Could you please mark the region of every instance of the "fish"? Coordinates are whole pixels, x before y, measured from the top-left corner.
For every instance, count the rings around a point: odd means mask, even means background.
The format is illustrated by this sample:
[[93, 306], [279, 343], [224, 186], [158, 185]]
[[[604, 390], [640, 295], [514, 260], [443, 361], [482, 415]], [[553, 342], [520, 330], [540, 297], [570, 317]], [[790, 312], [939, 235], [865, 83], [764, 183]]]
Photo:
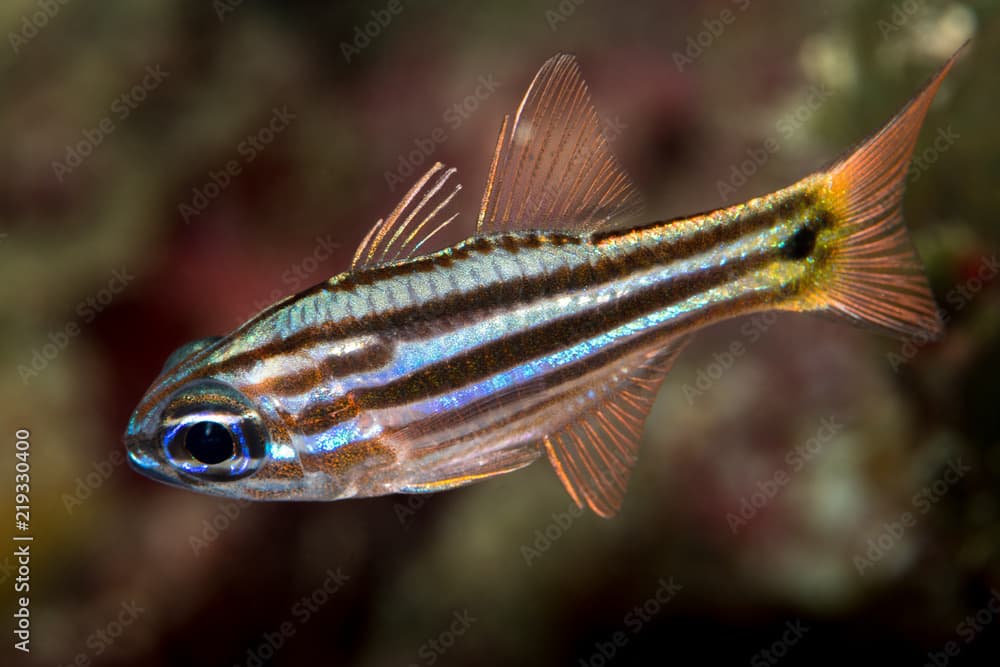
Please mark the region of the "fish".
[[503, 116], [473, 235], [455, 245], [434, 249], [441, 232], [456, 221], [457, 169], [436, 162], [364, 237], [347, 270], [263, 310], [227, 335], [205, 338], [180, 346], [168, 359], [130, 417], [123, 438], [131, 468], [157, 481], [199, 492], [240, 499], [326, 501], [401, 493], [432, 493], [507, 474], [544, 457], [575, 504], [605, 518], [616, 515], [622, 506], [649, 410], [675, 359], [699, 329], [736, 317], [774, 311], [821, 314], [894, 336], [940, 338], [943, 326], [929, 283], [902, 221], [901, 205], [908, 168], [924, 118], [959, 49], [884, 126], [835, 162], [785, 188], [735, 205], [682, 218], [638, 223], [643, 206], [637, 189], [613, 154], [575, 56], [558, 54], [541, 66], [513, 114]]

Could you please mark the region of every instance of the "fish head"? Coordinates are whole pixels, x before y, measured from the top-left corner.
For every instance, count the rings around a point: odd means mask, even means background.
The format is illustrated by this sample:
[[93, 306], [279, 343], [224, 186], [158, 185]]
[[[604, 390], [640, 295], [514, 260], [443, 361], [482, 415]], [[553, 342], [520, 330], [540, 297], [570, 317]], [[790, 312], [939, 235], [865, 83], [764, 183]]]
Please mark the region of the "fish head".
[[133, 412], [123, 438], [130, 466], [143, 475], [168, 484], [209, 494], [242, 499], [302, 499], [310, 496], [308, 482], [277, 405], [268, 397], [255, 392], [244, 371], [227, 370], [226, 360], [231, 357], [234, 342], [229, 338], [210, 338], [193, 342], [181, 347], [168, 358], [163, 370]]

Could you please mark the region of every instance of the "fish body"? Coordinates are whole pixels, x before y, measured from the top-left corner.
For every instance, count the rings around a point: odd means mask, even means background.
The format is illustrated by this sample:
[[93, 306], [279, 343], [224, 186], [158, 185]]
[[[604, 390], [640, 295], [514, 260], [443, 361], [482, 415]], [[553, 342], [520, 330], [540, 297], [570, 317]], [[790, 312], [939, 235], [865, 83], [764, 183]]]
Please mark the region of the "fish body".
[[573, 499], [605, 517], [618, 512], [636, 456], [644, 418], [673, 360], [694, 332], [715, 322], [753, 312], [777, 310], [826, 313], [901, 335], [941, 333], [939, 314], [899, 216], [903, 182], [922, 119], [953, 57], [888, 125], [835, 165], [782, 190], [735, 206], [681, 219], [626, 226], [619, 222], [639, 209], [634, 188], [611, 156], [574, 60], [559, 55], [543, 65], [513, 118], [504, 119], [474, 237], [448, 248], [419, 255], [425, 242], [448, 223], [454, 170], [435, 165], [361, 244], [350, 270], [276, 304], [227, 336], [197, 342], [175, 352], [132, 416], [124, 437], [133, 468], [164, 482], [220, 495], [261, 499], [321, 500], [441, 490], [506, 473], [546, 456]]

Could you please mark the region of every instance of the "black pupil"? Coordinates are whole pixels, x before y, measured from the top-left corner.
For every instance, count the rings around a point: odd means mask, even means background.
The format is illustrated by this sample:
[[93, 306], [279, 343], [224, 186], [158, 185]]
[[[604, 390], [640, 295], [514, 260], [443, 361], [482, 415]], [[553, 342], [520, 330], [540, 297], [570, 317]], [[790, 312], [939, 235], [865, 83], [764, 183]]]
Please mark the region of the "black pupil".
[[812, 252], [815, 246], [816, 238], [816, 232], [810, 228], [803, 226], [798, 229], [782, 246], [783, 254], [787, 259], [796, 260], [800, 260], [809, 256]]
[[217, 464], [232, 458], [234, 454], [234, 443], [233, 438], [229, 430], [217, 423], [208, 421], [196, 423], [189, 428], [185, 437], [185, 445], [189, 453], [200, 462], [206, 464]]

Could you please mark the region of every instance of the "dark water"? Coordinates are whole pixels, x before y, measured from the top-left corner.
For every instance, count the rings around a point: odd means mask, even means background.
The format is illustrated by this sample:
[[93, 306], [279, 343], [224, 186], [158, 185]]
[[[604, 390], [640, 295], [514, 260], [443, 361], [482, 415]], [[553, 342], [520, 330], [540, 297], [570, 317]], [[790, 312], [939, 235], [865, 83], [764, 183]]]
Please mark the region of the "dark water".
[[[511, 2], [150, 2], [15, 2], [0, 10], [7, 46], [0, 49], [0, 302], [3, 306], [3, 464], [0, 482], [9, 536], [31, 535], [29, 577], [17, 571], [16, 541], [0, 555], [0, 593], [10, 631], [30, 623], [30, 657], [14, 649], [17, 636], [7, 631], [1, 664], [272, 665], [684, 664], [711, 660], [756, 666], [889, 658], [893, 664], [996, 664], [1000, 608], [1000, 421], [997, 408], [1000, 283], [997, 279], [1000, 136], [995, 116], [1000, 33], [994, 2]], [[577, 53], [615, 150], [647, 195], [650, 217], [671, 217], [732, 203], [781, 187], [831, 160], [886, 120], [968, 35], [975, 39], [930, 111], [908, 187], [905, 215], [949, 325], [944, 341], [894, 341], [807, 316], [755, 317], [708, 330], [686, 351], [662, 388], [622, 514], [610, 523], [577, 511], [545, 464], [446, 494], [320, 504], [241, 505], [162, 487], [128, 470], [119, 438], [131, 410], [170, 352], [188, 340], [229, 331], [264, 305], [341, 271], [369, 227], [435, 159], [458, 167], [465, 185], [464, 230], [472, 224], [498, 126], [545, 57], [559, 51]], [[23, 531], [14, 522], [18, 429], [29, 430], [30, 523]], [[13, 616], [28, 595], [30, 621]]]

